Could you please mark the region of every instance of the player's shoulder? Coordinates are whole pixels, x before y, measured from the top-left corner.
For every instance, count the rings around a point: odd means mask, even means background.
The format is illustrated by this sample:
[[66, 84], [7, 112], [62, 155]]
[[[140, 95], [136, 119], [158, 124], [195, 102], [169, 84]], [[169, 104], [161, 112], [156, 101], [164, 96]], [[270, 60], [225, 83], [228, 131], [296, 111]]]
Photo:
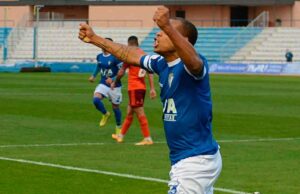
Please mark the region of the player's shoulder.
[[97, 54], [96, 58], [98, 59], [102, 57], [103, 55], [103, 53], [98, 53], [100, 54]]
[[147, 54], [149, 55], [145, 55], [144, 61], [150, 63], [150, 64], [155, 63], [166, 63], [166, 61], [163, 56], [156, 54]]
[[137, 50], [138, 53], [141, 54], [145, 54], [146, 56], [146, 53], [142, 48], [138, 47]]

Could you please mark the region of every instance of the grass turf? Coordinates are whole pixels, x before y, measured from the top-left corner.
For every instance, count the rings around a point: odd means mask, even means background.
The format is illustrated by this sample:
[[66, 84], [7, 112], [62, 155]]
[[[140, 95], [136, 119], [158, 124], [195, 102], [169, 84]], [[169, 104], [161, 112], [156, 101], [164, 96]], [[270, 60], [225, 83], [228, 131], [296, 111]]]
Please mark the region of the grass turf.
[[[97, 127], [100, 115], [94, 108], [92, 102], [92, 94], [96, 85], [87, 82], [88, 74], [12, 74], [0, 73], [0, 145], [27, 144], [45, 144], [95, 142], [107, 143], [103, 145], [94, 145], [43, 147], [20, 147], [0, 148], [0, 156], [4, 157], [17, 158], [91, 169], [95, 169], [164, 179], [168, 180], [169, 165], [167, 145], [163, 143], [147, 147], [137, 147], [132, 144], [142, 138], [136, 118], [126, 138], [126, 144], [115, 144], [111, 139], [115, 124], [113, 116], [104, 128]], [[212, 75], [211, 82], [214, 105], [214, 114], [213, 129], [215, 136], [218, 140], [227, 140], [300, 137], [300, 79], [295, 77], [242, 76], [223, 75]], [[220, 142], [223, 159], [223, 171], [215, 187], [226, 188], [249, 192], [259, 191], [263, 194], [267, 193], [290, 194], [300, 193], [299, 179], [300, 175], [299, 165], [300, 157], [300, 139], [286, 141], [232, 142]], [[71, 171], [49, 167], [11, 162], [0, 160], [0, 193], [116, 193], [120, 194], [151, 193], [166, 193], [167, 188], [166, 184], [84, 172]], [[165, 142], [161, 118], [162, 107], [159, 98], [153, 101], [147, 97], [145, 107], [154, 141]], [[126, 87], [124, 85], [124, 101], [121, 106], [124, 118], [126, 107], [128, 101]], [[111, 110], [111, 105], [105, 100], [106, 107]]]

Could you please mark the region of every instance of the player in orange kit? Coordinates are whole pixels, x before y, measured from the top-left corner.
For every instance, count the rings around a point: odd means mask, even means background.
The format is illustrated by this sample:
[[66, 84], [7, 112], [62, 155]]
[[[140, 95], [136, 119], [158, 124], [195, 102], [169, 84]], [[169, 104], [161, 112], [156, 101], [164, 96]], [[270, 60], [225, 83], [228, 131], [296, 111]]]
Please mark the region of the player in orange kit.
[[[123, 75], [124, 75], [127, 68], [129, 69], [128, 74], [128, 87], [129, 103], [127, 109], [127, 114], [119, 134], [112, 134], [112, 138], [116, 140], [117, 142], [121, 143], [131, 124], [133, 120], [133, 115], [135, 112], [138, 118], [144, 139], [140, 142], [139, 142], [134, 145], [152, 145], [153, 143], [150, 133], [147, 119], [145, 114], [143, 104], [144, 106], [144, 100], [146, 92], [145, 75], [148, 73], [140, 67], [127, 64], [123, 64], [123, 65], [119, 71], [117, 76], [115, 80], [111, 85], [112, 89], [118, 83]], [[150, 90], [150, 98], [152, 99], [156, 97], [156, 94], [154, 86], [153, 78], [153, 74], [149, 74]], [[138, 47], [139, 45], [137, 36], [130, 36], [128, 39], [128, 46]], [[145, 52], [140, 49], [141, 54]]]

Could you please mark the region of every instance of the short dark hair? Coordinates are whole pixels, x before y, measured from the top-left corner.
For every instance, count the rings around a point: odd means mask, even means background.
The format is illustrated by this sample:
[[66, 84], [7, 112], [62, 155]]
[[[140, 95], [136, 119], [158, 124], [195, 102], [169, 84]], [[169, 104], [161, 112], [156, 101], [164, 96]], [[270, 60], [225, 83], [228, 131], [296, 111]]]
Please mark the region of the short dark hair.
[[113, 39], [108, 37], [104, 38], [113, 42]]
[[133, 35], [128, 38], [128, 43], [130, 41], [135, 42], [137, 46], [139, 45], [138, 38], [139, 37]]
[[184, 36], [188, 37], [189, 42], [193, 45], [197, 42], [198, 34], [198, 33], [197, 29], [194, 24], [193, 24], [189, 21], [183, 18], [177, 17], [173, 18], [170, 19], [176, 20], [180, 22], [181, 22], [182, 28], [183, 29], [179, 29], [179, 30], [183, 36]]

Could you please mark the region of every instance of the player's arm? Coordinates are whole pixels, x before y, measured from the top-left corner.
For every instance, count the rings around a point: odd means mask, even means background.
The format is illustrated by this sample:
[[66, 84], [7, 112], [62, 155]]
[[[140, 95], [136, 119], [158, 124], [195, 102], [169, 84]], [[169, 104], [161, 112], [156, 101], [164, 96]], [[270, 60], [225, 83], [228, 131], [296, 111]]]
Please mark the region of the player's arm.
[[87, 43], [90, 43], [100, 48], [104, 49], [116, 57], [123, 62], [130, 64], [136, 65], [140, 65], [140, 60], [143, 55], [138, 50], [138, 48], [126, 46], [126, 45], [115, 43], [102, 37], [95, 34], [91, 27], [87, 24], [80, 24], [79, 39]]
[[119, 70], [117, 74], [117, 75], [114, 80], [111, 84], [111, 88], [114, 89], [116, 84], [116, 83], [120, 82], [121, 78], [124, 76], [127, 66], [123, 65]]
[[156, 93], [154, 85], [154, 81], [153, 77], [154, 77], [152, 73], [148, 73], [149, 82], [150, 88], [150, 98], [153, 99], [156, 97]]
[[124, 76], [126, 69], [125, 67], [121, 67], [120, 70], [119, 70], [115, 80], [116, 84], [118, 82], [120, 82], [121, 78]]
[[98, 64], [97, 64], [95, 69], [93, 73], [89, 78], [88, 80], [91, 82], [94, 82], [96, 77], [100, 70], [100, 68]]
[[157, 24], [160, 28], [160, 29], [166, 33], [172, 42], [179, 56], [185, 65], [188, 70], [194, 75], [201, 75], [204, 66], [202, 61], [192, 44], [183, 36], [182, 36], [180, 32], [173, 27], [170, 23], [169, 9], [165, 7], [159, 7], [155, 13], [153, 17], [153, 19]]

